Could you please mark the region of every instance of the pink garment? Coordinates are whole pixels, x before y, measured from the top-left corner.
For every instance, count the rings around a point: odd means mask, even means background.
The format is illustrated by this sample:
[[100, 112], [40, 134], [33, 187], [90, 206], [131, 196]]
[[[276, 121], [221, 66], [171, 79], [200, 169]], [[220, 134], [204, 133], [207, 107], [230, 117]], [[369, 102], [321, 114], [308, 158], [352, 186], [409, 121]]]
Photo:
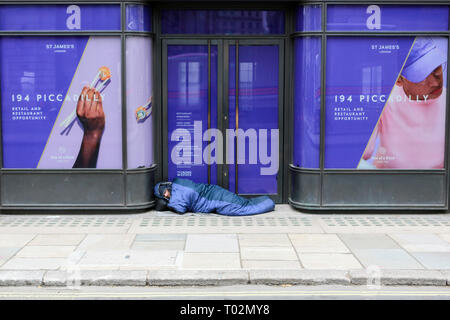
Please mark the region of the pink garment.
[[376, 144], [377, 137], [379, 137], [379, 144], [372, 164], [377, 168], [398, 169], [439, 169], [444, 167], [445, 129], [446, 89], [444, 88], [440, 97], [423, 101], [410, 101], [401, 87], [395, 85], [389, 100], [386, 105], [379, 122], [369, 142], [363, 155], [364, 160], [370, 159], [374, 151]]

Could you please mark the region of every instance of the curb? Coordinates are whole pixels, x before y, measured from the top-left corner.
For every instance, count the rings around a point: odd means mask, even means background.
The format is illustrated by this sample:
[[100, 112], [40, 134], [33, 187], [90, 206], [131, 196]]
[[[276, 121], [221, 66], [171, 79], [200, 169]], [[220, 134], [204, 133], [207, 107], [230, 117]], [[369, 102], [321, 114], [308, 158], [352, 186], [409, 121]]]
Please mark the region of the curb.
[[49, 271], [44, 275], [42, 285], [45, 286], [58, 286], [56, 287], [65, 286], [117, 286], [143, 286], [147, 285], [147, 271], [143, 270], [130, 271], [120, 270], [107, 270], [109, 271], [97, 270], [92, 271], [86, 270], [83, 270], [74, 272], [54, 271]]
[[150, 271], [148, 275], [148, 284], [151, 286], [217, 286], [240, 285], [249, 283], [249, 276], [247, 271], [241, 270], [224, 271], [216, 270], [201, 271], [199, 270], [158, 270], [156, 271]]
[[0, 271], [0, 286], [39, 286], [42, 284], [45, 271], [35, 271], [29, 270], [31, 271]]
[[262, 270], [255, 270], [253, 271], [249, 271], [249, 279], [251, 284], [270, 285], [350, 285], [351, 281], [346, 271], [334, 270], [287, 270], [283, 271], [277, 270], [278, 271]]
[[401, 285], [418, 286], [444, 286], [448, 285], [447, 277], [443, 272], [432, 270], [380, 270], [379, 277], [369, 276], [365, 270], [353, 270], [349, 272], [352, 283], [356, 285], [383, 285], [387, 286], [394, 285], [403, 286]]
[[0, 270], [0, 286], [35, 286], [58, 287], [95, 286], [209, 286], [252, 285], [335, 285], [352, 286], [369, 285], [392, 286], [450, 286], [450, 270], [381, 270], [376, 278], [363, 269], [353, 270], [306, 270], [301, 270], [171, 270], [97, 270], [55, 271], [34, 270], [26, 271]]

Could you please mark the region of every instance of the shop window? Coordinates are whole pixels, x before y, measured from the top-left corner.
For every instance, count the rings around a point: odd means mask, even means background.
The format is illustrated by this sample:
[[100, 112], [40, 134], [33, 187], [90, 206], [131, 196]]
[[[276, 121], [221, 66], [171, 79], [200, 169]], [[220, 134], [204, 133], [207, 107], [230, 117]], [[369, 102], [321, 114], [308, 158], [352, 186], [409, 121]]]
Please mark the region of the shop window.
[[321, 95], [321, 38], [317, 37], [295, 38], [294, 100], [294, 139], [293, 160], [295, 166], [306, 168], [319, 168], [320, 140], [320, 117]]
[[126, 39], [127, 92], [126, 98], [127, 104], [127, 140], [128, 168], [148, 167], [153, 164], [153, 119], [154, 115], [152, 91], [152, 38], [144, 37], [130, 37]]
[[[82, 36], [76, 37], [62, 37], [52, 36], [30, 37], [9, 36], [0, 38], [1, 99], [2, 113], [3, 161], [4, 168], [27, 168], [50, 169], [87, 168], [117, 169], [122, 167], [121, 72], [121, 42], [119, 37]], [[97, 91], [85, 92], [85, 86], [95, 87]]]
[[444, 169], [446, 102], [446, 74], [448, 39], [440, 37], [419, 37], [333, 37], [328, 39], [327, 46], [325, 159], [325, 168], [334, 169]]
[[322, 13], [322, 5], [305, 5], [297, 7], [296, 18], [296, 31], [320, 31], [322, 28], [322, 24], [321, 26], [322, 21], [321, 17]]
[[151, 8], [147, 6], [143, 5], [133, 4], [128, 4], [126, 7], [126, 27], [128, 31], [148, 31], [148, 32], [152, 31], [152, 23]]

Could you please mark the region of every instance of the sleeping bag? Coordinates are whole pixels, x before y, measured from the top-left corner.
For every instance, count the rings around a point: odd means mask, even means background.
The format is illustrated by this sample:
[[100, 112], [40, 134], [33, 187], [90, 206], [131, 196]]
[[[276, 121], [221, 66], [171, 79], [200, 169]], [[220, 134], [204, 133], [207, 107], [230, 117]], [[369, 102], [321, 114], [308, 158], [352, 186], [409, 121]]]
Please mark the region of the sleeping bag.
[[[224, 215], [233, 216], [241, 216], [258, 214], [274, 210], [275, 203], [267, 196], [261, 196], [253, 198], [244, 198], [217, 185], [196, 183], [189, 180], [177, 178], [173, 180], [171, 187], [171, 196], [167, 204], [168, 208], [178, 213], [193, 212], [197, 212], [208, 213], [213, 212]], [[161, 199], [165, 199], [160, 192], [160, 182], [154, 188], [155, 196]]]

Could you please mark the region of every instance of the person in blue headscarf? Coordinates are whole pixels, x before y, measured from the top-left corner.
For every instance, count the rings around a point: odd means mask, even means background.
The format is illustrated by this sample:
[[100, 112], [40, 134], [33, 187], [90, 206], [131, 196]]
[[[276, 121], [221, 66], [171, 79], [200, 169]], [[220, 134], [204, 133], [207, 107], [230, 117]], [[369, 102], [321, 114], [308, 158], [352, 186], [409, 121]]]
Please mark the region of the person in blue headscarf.
[[154, 189], [154, 193], [157, 199], [155, 209], [159, 211], [170, 210], [180, 214], [188, 212], [215, 213], [231, 216], [241, 216], [259, 214], [274, 210], [275, 205], [272, 199], [267, 196], [262, 196], [251, 198], [245, 198], [240, 196], [217, 185], [197, 183], [186, 179], [175, 178], [172, 182], [161, 182], [157, 184]]

